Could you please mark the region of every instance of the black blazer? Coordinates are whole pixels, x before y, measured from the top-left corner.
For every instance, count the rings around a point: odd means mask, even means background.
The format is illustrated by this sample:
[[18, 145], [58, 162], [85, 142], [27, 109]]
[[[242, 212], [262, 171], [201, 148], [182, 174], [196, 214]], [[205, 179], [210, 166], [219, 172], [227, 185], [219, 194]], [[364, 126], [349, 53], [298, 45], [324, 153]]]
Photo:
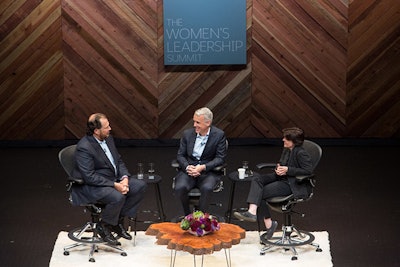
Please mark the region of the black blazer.
[[209, 136], [203, 152], [199, 161], [192, 155], [197, 135], [197, 134], [193, 128], [185, 130], [182, 137], [180, 141], [180, 146], [177, 155], [177, 160], [182, 170], [185, 170], [188, 165], [206, 164], [206, 172], [212, 171], [216, 167], [221, 165], [225, 163], [225, 159], [227, 154], [225, 133], [220, 129], [214, 126], [211, 126]]
[[305, 175], [309, 175], [313, 173], [313, 168], [310, 156], [306, 150], [301, 146], [295, 146], [291, 151], [288, 149], [284, 149], [281, 156], [280, 163], [283, 166], [288, 166], [287, 177], [290, 186], [293, 193], [295, 197], [306, 197], [309, 193], [309, 188], [308, 190], [309, 183], [305, 182], [302, 183], [296, 180], [295, 176]]
[[73, 177], [83, 179], [85, 184], [83, 185], [75, 185], [72, 189], [72, 197], [73, 203], [79, 205], [92, 202], [96, 199], [100, 198], [102, 193], [98, 189], [102, 187], [114, 187], [114, 182], [120, 180], [125, 175], [129, 177], [130, 175], [116, 148], [114, 140], [112, 136], [110, 136], [105, 140], [114, 159], [116, 166], [116, 173], [112, 164], [96, 139], [92, 136], [84, 136], [78, 143], [76, 148], [75, 157], [76, 162], [74, 171], [73, 172]]

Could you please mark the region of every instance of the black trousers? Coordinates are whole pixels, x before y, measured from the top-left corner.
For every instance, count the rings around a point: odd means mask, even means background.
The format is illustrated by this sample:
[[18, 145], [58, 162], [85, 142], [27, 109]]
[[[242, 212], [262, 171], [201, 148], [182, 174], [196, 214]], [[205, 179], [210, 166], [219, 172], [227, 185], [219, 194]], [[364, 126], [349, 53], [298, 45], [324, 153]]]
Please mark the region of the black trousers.
[[251, 183], [247, 201], [250, 204], [255, 204], [259, 207], [258, 212], [259, 217], [264, 218], [271, 218], [270, 210], [266, 204], [265, 199], [273, 197], [282, 196], [286, 196], [292, 194], [290, 186], [287, 180], [283, 177], [279, 176], [274, 173], [269, 173], [271, 174], [267, 174], [254, 177]]
[[199, 188], [201, 195], [199, 202], [199, 207], [198, 207], [200, 211], [207, 212], [208, 208], [208, 201], [210, 196], [213, 192], [214, 187], [219, 180], [220, 176], [212, 172], [208, 172], [201, 175], [197, 177], [193, 177], [182, 171], [179, 171], [175, 179], [175, 187], [174, 191], [175, 193], [175, 197], [180, 201], [185, 215], [189, 215], [192, 211], [190, 210], [188, 192], [193, 188]]
[[102, 220], [106, 223], [113, 225], [117, 225], [119, 218], [124, 217], [135, 217], [140, 203], [143, 200], [145, 191], [147, 187], [147, 185], [144, 181], [132, 178], [129, 178], [129, 189], [128, 193], [124, 195], [119, 192], [115, 189], [111, 187], [105, 187], [101, 189], [109, 191], [104, 198], [99, 199], [99, 203], [100, 202], [107, 204], [102, 212]]

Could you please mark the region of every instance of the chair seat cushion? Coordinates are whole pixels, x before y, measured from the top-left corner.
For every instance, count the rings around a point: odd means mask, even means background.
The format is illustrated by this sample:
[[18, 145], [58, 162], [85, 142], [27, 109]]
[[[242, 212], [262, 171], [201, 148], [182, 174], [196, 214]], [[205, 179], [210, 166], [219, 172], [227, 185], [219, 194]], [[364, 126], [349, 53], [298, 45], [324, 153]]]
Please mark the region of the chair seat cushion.
[[194, 188], [190, 190], [188, 194], [189, 197], [200, 197], [201, 195], [201, 193], [199, 189], [198, 188]]
[[273, 197], [265, 200], [269, 203], [278, 203], [285, 202], [289, 200], [292, 200], [294, 196], [293, 194], [287, 196], [283, 196]]

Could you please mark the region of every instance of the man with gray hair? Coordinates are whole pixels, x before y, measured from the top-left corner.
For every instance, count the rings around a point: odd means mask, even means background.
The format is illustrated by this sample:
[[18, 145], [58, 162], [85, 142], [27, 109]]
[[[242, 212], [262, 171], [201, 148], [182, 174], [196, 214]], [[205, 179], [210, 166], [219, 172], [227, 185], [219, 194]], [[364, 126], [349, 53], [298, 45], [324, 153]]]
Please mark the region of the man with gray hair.
[[208, 205], [208, 199], [220, 177], [213, 169], [218, 166], [224, 164], [226, 156], [226, 139], [224, 131], [212, 125], [213, 115], [212, 111], [205, 106], [195, 111], [193, 118], [193, 128], [185, 130], [180, 141], [180, 146], [177, 154], [177, 158], [180, 168], [175, 181], [175, 195], [180, 201], [183, 207], [184, 215], [191, 213], [189, 202], [188, 192], [195, 187], [199, 188], [201, 195], [199, 202], [199, 210], [207, 213]]

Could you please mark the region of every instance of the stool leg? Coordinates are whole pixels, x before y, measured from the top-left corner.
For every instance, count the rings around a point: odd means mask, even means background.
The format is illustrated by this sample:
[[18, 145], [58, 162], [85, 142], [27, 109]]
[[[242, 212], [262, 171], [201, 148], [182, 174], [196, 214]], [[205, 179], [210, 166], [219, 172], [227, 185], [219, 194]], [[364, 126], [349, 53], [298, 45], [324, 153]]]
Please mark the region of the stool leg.
[[133, 240], [134, 246], [136, 246], [136, 242], [137, 228], [137, 220], [135, 217], [134, 224], [134, 240], [133, 238], [134, 242]]
[[134, 218], [128, 218], [129, 220], [128, 232], [131, 233], [132, 228], [131, 224], [133, 221], [133, 229], [134, 233], [133, 240], [133, 245], [136, 246], [136, 242], [137, 228], [137, 219], [136, 217]]
[[155, 187], [157, 199], [157, 201], [156, 201], [159, 214], [160, 221], [163, 222], [164, 222], [166, 218], [165, 217], [163, 206], [161, 198], [161, 194], [159, 186], [158, 182], [157, 184], [156, 182]]

